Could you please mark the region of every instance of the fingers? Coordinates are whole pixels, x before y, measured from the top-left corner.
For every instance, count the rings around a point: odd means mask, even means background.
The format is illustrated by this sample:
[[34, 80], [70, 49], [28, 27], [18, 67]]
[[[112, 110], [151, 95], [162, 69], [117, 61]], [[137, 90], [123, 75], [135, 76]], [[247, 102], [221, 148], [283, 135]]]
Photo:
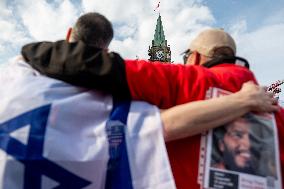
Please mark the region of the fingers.
[[266, 86], [262, 86], [263, 90], [267, 91], [268, 89], [268, 87]]
[[254, 96], [252, 97], [255, 97], [251, 100], [254, 101], [256, 106], [255, 105], [255, 110], [259, 112], [272, 112], [279, 111], [279, 107], [277, 105], [278, 100], [274, 98], [274, 94], [271, 92], [267, 92], [265, 87], [259, 87], [254, 89], [256, 92]]
[[272, 98], [272, 103], [273, 105], [277, 105], [278, 103], [278, 99], [274, 98]]
[[265, 86], [259, 86], [255, 84], [251, 81], [244, 83], [240, 92], [244, 95], [247, 95], [248, 99], [246, 100], [249, 101], [251, 104], [251, 109], [252, 111], [261, 112], [272, 112], [279, 111], [279, 106], [277, 106], [278, 102], [274, 97], [275, 96], [273, 92], [271, 91], [267, 91], [268, 88]]
[[280, 109], [280, 107], [276, 104], [278, 104], [278, 100], [273, 97], [274, 96], [270, 94], [272, 93], [266, 93], [267, 97], [267, 98], [262, 99], [262, 103], [261, 101], [259, 105], [259, 110], [263, 111], [264, 112], [272, 112], [279, 111]]
[[274, 93], [272, 92], [266, 92], [270, 98], [274, 98]]
[[270, 112], [280, 111], [279, 110], [278, 101], [275, 97], [274, 99], [274, 94], [271, 92], [266, 92], [267, 98], [262, 100], [264, 100], [264, 104], [266, 101], [266, 104], [264, 106], [264, 110]]
[[276, 105], [271, 105], [270, 107], [269, 105], [265, 111], [266, 112], [276, 112], [280, 111], [280, 107]]

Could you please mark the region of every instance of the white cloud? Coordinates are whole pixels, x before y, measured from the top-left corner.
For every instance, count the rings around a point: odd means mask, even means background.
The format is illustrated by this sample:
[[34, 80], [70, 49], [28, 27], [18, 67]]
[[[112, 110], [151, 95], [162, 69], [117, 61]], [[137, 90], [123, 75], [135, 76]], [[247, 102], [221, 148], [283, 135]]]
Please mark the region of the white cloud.
[[[284, 66], [283, 64], [284, 56], [283, 49], [284, 51], [284, 23], [276, 24], [271, 24], [263, 26], [255, 30], [248, 32], [246, 26], [246, 20], [241, 20], [234, 26], [232, 26], [232, 32], [237, 43], [238, 51], [239, 55], [246, 58], [250, 63], [251, 69], [255, 74], [260, 84], [268, 86], [278, 80], [284, 80], [284, 74], [283, 70]], [[280, 94], [280, 105], [284, 106], [284, 88], [282, 85], [282, 91]]]
[[[5, 50], [5, 43], [12, 44], [19, 47], [25, 42], [33, 40], [56, 40], [65, 38], [66, 29], [73, 25], [77, 18], [82, 13], [70, 0], [58, 1], [51, 1], [43, 0], [39, 1], [29, 0], [25, 0], [16, 2], [12, 10], [7, 7], [5, 2], [1, 1], [0, 8], [4, 10], [0, 14], [0, 30], [2, 34], [0, 37], [0, 49]], [[103, 1], [97, 0], [81, 0], [82, 12], [96, 11], [101, 13], [111, 20], [115, 28], [115, 39], [111, 44], [111, 49], [119, 52], [126, 58], [135, 58], [137, 54], [141, 58], [148, 59], [147, 51], [152, 39], [153, 39], [156, 21], [159, 14], [153, 11], [158, 1], [147, 0], [143, 1], [121, 0], [107, 0]], [[188, 47], [188, 41], [202, 28], [214, 23], [214, 18], [208, 7], [200, 4], [201, 0], [163, 0], [160, 5], [160, 10], [164, 27], [165, 34], [172, 51], [172, 59], [180, 62], [179, 54]], [[12, 20], [5, 20], [5, 15], [11, 16], [13, 11], [17, 17]], [[14, 39], [6, 41], [7, 38]]]
[[0, 44], [0, 54], [4, 53], [5, 49], [4, 45]]
[[82, 0], [82, 5], [84, 12], [88, 12], [93, 11], [99, 12], [104, 15], [113, 22], [125, 23], [129, 23], [132, 24], [132, 23], [137, 21], [137, 18], [141, 18], [150, 14], [151, 14], [153, 8], [154, 6], [149, 2], [154, 2], [148, 0], [144, 1], [122, 0], [103, 0], [105, 1], [95, 0], [90, 1], [88, 0]]
[[[188, 47], [191, 40], [202, 30], [208, 27], [214, 23], [214, 18], [210, 11], [208, 7], [199, 5], [195, 5], [191, 7], [186, 7], [175, 14], [174, 13], [170, 14], [166, 14], [165, 17], [164, 26], [166, 31], [168, 42], [171, 46], [172, 54], [172, 59], [176, 62], [181, 62], [182, 60], [180, 53], [184, 52]], [[176, 20], [172, 20], [173, 17]]]
[[230, 34], [234, 36], [235, 37], [246, 32], [247, 30], [247, 24], [246, 20], [242, 19], [243, 20], [240, 20], [233, 24], [230, 28]]
[[6, 1], [1, 1], [0, 4], [0, 56], [0, 60], [1, 62], [5, 62], [9, 56], [10, 56], [16, 48], [17, 50], [19, 45], [23, 44], [28, 41], [28, 38], [25, 32], [23, 31], [21, 26], [17, 21], [15, 17], [11, 8], [7, 6]]
[[134, 35], [137, 30], [135, 26], [131, 25], [133, 26], [129, 25], [124, 25], [120, 26], [117, 26], [115, 30], [116, 30], [115, 32], [117, 37], [120, 38], [130, 37]]
[[284, 24], [276, 24], [264, 26], [254, 31], [248, 32], [244, 31], [240, 33], [238, 33], [236, 37], [238, 45], [238, 54], [242, 56], [247, 58], [251, 64], [252, 69], [256, 75], [261, 84], [268, 84], [273, 82], [277, 80], [284, 79], [283, 64], [284, 56], [283, 52], [284, 46], [284, 34], [283, 36], [284, 28]]
[[1, 33], [0, 37], [0, 41], [3, 43], [7, 43], [16, 44], [21, 43], [27, 40], [27, 39], [25, 36], [24, 32], [20, 31], [18, 27], [17, 28], [17, 23], [12, 19], [0, 19], [0, 33]]
[[[83, 10], [86, 12], [91, 11], [96, 11], [104, 14], [112, 22], [115, 27], [115, 39], [111, 44], [110, 49], [120, 52], [124, 58], [134, 58], [137, 56], [140, 58], [148, 59], [148, 48], [154, 36], [156, 21], [158, 17], [158, 13], [154, 11], [158, 1], [147, 0], [143, 1], [119, 0], [106, 0], [103, 2], [96, 0], [91, 1], [87, 0], [83, 0], [82, 3]], [[172, 51], [172, 59], [175, 61], [181, 62], [180, 53], [184, 51], [187, 47], [190, 39], [199, 31], [206, 26], [214, 23], [214, 18], [209, 8], [199, 3], [201, 1], [189, 0], [163, 0], [160, 5], [160, 11], [164, 28], [165, 34]]]
[[[283, 8], [281, 11], [275, 12], [262, 22], [266, 25], [261, 25], [256, 29], [247, 31], [247, 24], [246, 20], [241, 20], [232, 25], [231, 30], [230, 30], [236, 40], [238, 48], [238, 54], [243, 57], [247, 58], [250, 63], [252, 71], [254, 72], [260, 84], [264, 85], [268, 85], [278, 80], [284, 80], [284, 74], [283, 70], [284, 66], [283, 62], [284, 58], [284, 35]], [[284, 87], [282, 87], [282, 91], [283, 91], [280, 95], [282, 105], [284, 105]]]
[[55, 40], [64, 38], [68, 28], [73, 25], [79, 15], [79, 10], [68, 0], [60, 1], [52, 3], [48, 3], [47, 0], [35, 1], [31, 0], [15, 1], [5, 1], [1, 0], [0, 5], [0, 61], [5, 62], [12, 56], [14, 56], [19, 53], [21, 46], [26, 43], [36, 40]]
[[47, 3], [47, 0], [37, 1], [29, 0], [25, 0], [17, 4], [19, 14], [22, 20], [23, 25], [24, 25], [32, 38], [36, 40], [56, 40], [65, 38], [66, 33], [68, 28], [72, 26], [79, 14], [78, 9], [68, 0], [61, 1], [61, 3], [55, 4]]
[[7, 17], [11, 15], [11, 10], [7, 9], [6, 1], [4, 0], [5, 1], [0, 1], [0, 11], [1, 9], [0, 14], [0, 18], [5, 17]]

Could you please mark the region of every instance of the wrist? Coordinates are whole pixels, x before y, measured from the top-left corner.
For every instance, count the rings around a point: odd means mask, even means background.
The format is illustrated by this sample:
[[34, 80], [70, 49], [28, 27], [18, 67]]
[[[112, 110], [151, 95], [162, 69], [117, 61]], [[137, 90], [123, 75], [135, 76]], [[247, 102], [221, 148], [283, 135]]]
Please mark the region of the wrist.
[[235, 96], [236, 101], [241, 108], [245, 110], [244, 111], [248, 112], [249, 111], [253, 110], [253, 109], [255, 105], [255, 101], [250, 94], [241, 92], [239, 92], [234, 94]]

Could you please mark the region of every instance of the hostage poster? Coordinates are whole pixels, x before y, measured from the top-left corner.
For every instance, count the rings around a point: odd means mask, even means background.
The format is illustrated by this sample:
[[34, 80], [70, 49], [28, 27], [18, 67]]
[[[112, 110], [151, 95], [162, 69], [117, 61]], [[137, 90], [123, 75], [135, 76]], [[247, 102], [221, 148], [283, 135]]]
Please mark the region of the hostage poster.
[[[277, 136], [277, 129], [274, 116], [273, 114], [259, 114], [249, 113], [244, 116], [239, 118], [234, 121], [220, 127], [210, 130], [207, 135], [205, 135], [203, 150], [204, 158], [200, 161], [203, 161], [203, 171], [204, 175], [203, 180], [203, 188], [230, 189], [277, 189], [281, 188], [281, 176], [279, 158], [279, 148]], [[207, 97], [215, 98], [216, 97], [229, 94], [229, 93], [223, 90], [215, 88], [212, 88], [208, 93]]]

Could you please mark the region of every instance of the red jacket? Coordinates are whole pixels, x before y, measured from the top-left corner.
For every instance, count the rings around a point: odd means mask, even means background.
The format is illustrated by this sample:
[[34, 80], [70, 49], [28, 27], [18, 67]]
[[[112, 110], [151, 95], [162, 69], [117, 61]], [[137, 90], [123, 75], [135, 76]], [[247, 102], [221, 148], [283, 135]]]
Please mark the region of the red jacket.
[[[233, 92], [239, 91], [243, 83], [250, 80], [257, 82], [252, 72], [246, 68], [241, 66], [230, 64], [223, 64], [210, 68], [210, 69], [199, 66], [187, 66], [166, 64], [154, 63], [149, 63], [145, 61], [126, 60], [125, 65], [128, 85], [133, 99], [136, 100], [144, 100], [163, 108], [169, 108], [175, 105], [181, 104], [192, 101], [201, 100], [205, 98], [206, 91], [212, 86], [221, 88]], [[167, 148], [177, 188], [182, 189], [199, 189], [200, 187], [197, 182], [200, 142], [200, 135], [195, 136], [167, 143]], [[277, 113], [277, 121], [281, 153], [281, 166], [284, 171], [284, 111], [282, 110], [282, 117]]]

